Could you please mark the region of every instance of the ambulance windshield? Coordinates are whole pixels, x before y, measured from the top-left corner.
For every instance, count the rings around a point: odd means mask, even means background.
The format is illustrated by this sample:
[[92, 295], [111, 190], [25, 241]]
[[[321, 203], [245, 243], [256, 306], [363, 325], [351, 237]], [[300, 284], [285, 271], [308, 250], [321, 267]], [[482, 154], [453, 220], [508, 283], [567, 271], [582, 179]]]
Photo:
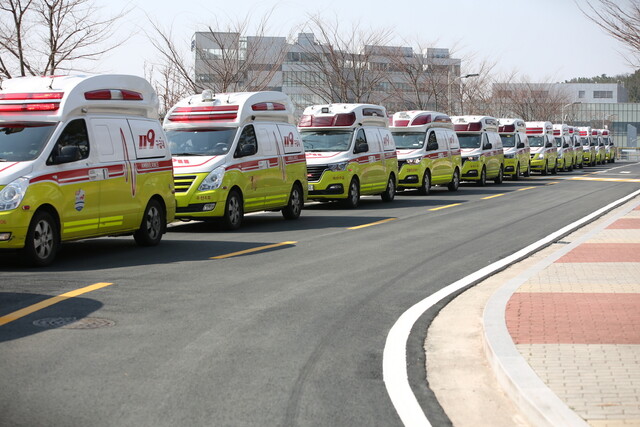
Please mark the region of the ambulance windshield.
[[588, 138], [581, 138], [580, 140], [583, 146], [589, 146], [590, 144], [590, 142]]
[[195, 130], [191, 129], [179, 130], [171, 130], [166, 132], [171, 152], [173, 156], [209, 156], [224, 155], [228, 153], [238, 128], [212, 128], [210, 129], [201, 129]]
[[418, 149], [423, 147], [425, 138], [425, 132], [417, 133], [397, 133], [392, 133], [395, 144], [397, 149]]
[[460, 143], [460, 148], [480, 148], [481, 134], [458, 134], [458, 138]]
[[503, 147], [508, 148], [515, 147], [515, 135], [511, 134], [500, 134], [501, 139], [503, 144]]
[[351, 145], [353, 131], [338, 131], [333, 130], [329, 131], [309, 131], [301, 132], [301, 136], [303, 141], [304, 147], [306, 152], [329, 152], [348, 151]]
[[0, 161], [10, 161], [14, 162], [21, 161], [28, 161], [36, 159], [42, 151], [50, 137], [56, 126], [56, 123], [48, 123], [38, 122], [36, 123], [0, 123]]
[[563, 139], [561, 137], [557, 137], [555, 138], [556, 146], [559, 147], [563, 147]]
[[530, 147], [544, 147], [544, 137], [542, 136], [529, 136], [529, 143]]

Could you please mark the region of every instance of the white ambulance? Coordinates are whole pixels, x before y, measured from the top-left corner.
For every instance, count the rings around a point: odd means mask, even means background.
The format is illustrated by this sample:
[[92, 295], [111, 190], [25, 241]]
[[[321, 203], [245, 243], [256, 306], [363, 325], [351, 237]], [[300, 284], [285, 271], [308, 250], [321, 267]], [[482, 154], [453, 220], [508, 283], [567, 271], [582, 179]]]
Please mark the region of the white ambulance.
[[592, 142], [595, 143], [596, 151], [596, 164], [604, 164], [606, 160], [606, 151], [604, 143], [602, 139], [602, 129], [592, 129], [591, 132]]
[[35, 265], [46, 265], [52, 262], [62, 241], [109, 235], [133, 234], [139, 244], [149, 246], [159, 243], [168, 223], [174, 219], [175, 206], [171, 158], [158, 117], [158, 98], [150, 84], [141, 77], [119, 75], [24, 77], [2, 81], [0, 93], [0, 249], [22, 250], [26, 259]]
[[396, 149], [393, 138], [389, 130], [386, 110], [383, 106], [368, 104], [335, 104], [311, 106], [305, 109], [298, 125], [306, 152], [309, 187], [309, 198], [322, 201], [333, 200], [341, 201], [347, 208], [357, 208], [361, 195], [381, 195], [383, 201], [390, 201], [394, 200], [397, 183], [398, 169]]
[[286, 94], [274, 91], [215, 94], [208, 89], [201, 94], [190, 96], [182, 100], [169, 110], [163, 123], [173, 157], [177, 206], [175, 217], [184, 220], [202, 220], [221, 219], [228, 230], [240, 228], [245, 213], [268, 210], [280, 210], [285, 219], [298, 219], [307, 195], [306, 165], [303, 145], [294, 123], [292, 103]]
[[450, 191], [456, 191], [459, 187], [462, 165], [460, 148], [458, 139], [453, 129], [453, 125], [449, 116], [442, 113], [427, 111], [402, 111], [394, 114], [390, 119], [391, 124], [390, 128], [395, 142], [398, 158], [398, 189], [407, 189], [414, 188], [424, 195], [429, 194], [432, 185], [446, 185]]
[[485, 116], [455, 116], [451, 118], [460, 143], [463, 166], [462, 171], [462, 180], [477, 182], [481, 186], [486, 185], [486, 181], [492, 179], [497, 184], [502, 184], [504, 173], [504, 153], [501, 139], [498, 133], [498, 122], [496, 118]]
[[553, 174], [557, 174], [557, 148], [554, 140], [553, 131], [553, 126], [551, 122], [526, 122], [527, 132], [531, 149], [531, 162], [532, 170], [541, 172], [544, 176], [550, 172]]
[[591, 127], [578, 127], [579, 137], [581, 144], [583, 148], [583, 163], [588, 166], [596, 166], [597, 145], [597, 141], [591, 137]]
[[509, 118], [499, 118], [499, 134], [502, 141], [504, 152], [504, 174], [511, 177], [514, 180], [518, 180], [521, 175], [526, 177], [530, 176], [531, 169], [530, 160], [530, 149], [528, 139], [526, 133], [526, 125], [524, 120]]
[[582, 145], [580, 141], [579, 132], [578, 128], [574, 126], [569, 126], [569, 134], [570, 138], [574, 151], [574, 168], [578, 168], [582, 169], [584, 167], [583, 156], [583, 149]]
[[557, 150], [557, 166], [559, 170], [566, 171], [572, 171], [574, 167], [574, 161], [575, 163], [573, 144], [570, 137], [569, 126], [565, 124], [553, 124], [553, 132]]

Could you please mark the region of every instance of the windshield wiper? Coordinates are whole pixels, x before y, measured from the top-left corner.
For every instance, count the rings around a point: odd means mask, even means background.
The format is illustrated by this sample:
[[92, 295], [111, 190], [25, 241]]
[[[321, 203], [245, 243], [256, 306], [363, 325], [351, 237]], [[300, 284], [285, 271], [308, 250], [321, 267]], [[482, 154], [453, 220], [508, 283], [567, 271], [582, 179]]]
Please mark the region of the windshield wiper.
[[172, 153], [172, 156], [209, 156], [209, 154], [196, 153], [188, 152], [184, 152], [182, 153]]

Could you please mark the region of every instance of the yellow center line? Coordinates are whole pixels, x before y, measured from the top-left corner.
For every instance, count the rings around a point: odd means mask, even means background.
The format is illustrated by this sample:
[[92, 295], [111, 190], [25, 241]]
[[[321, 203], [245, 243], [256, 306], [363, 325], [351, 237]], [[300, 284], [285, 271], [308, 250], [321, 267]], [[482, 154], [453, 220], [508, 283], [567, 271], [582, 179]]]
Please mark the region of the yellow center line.
[[452, 204], [429, 209], [429, 211], [436, 211], [453, 207], [463, 204], [461, 203], [454, 203], [456, 204]]
[[48, 307], [57, 303], [86, 293], [112, 285], [114, 283], [98, 283], [72, 291], [50, 298], [1, 317], [0, 318], [0, 326], [4, 325], [11, 322], [35, 312]]
[[396, 218], [390, 218], [386, 219], [371, 223], [358, 226], [350, 227], [346, 229], [350, 230], [354, 230], [363, 228], [377, 225], [385, 223], [391, 221], [398, 219]]
[[552, 185], [560, 183], [556, 181], [554, 182], [550, 182], [544, 185]]
[[242, 255], [246, 254], [265, 250], [283, 246], [294, 245], [299, 242], [295, 241], [287, 241], [279, 243], [263, 246], [245, 250], [235, 252], [213, 257], [210, 257], [210, 259], [223, 259]]
[[483, 200], [491, 199], [493, 198], [500, 197], [505, 195], [505, 193], [500, 193], [502, 194], [498, 194], [490, 196], [488, 196], [481, 199]]
[[523, 191], [531, 189], [535, 189], [537, 187], [526, 187], [524, 188], [519, 189], [516, 191]]

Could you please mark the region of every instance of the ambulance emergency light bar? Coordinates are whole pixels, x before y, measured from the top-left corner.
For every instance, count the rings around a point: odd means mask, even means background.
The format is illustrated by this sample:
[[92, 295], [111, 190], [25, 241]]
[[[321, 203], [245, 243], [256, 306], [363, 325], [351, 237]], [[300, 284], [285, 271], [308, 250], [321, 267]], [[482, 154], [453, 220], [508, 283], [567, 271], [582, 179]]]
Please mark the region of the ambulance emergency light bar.
[[237, 117], [239, 106], [237, 105], [227, 105], [225, 106], [208, 106], [186, 107], [176, 107], [168, 118], [168, 120], [180, 122], [191, 121], [231, 121], [236, 119]]
[[[63, 98], [64, 92], [43, 92], [41, 93], [8, 93], [0, 94], [0, 101], [24, 101], [19, 103], [0, 103], [0, 113], [7, 112], [24, 112], [47, 111], [58, 111], [60, 104], [60, 100]], [[38, 101], [55, 101], [53, 102], [36, 102]]]
[[83, 93], [86, 100], [123, 100], [142, 101], [144, 96], [141, 93], [129, 90], [119, 89], [103, 89], [99, 90], [96, 90]]
[[516, 128], [514, 124], [508, 124], [510, 125], [505, 125], [499, 126], [498, 131], [500, 133], [512, 133], [516, 131]]
[[330, 116], [325, 116], [303, 115], [300, 120], [298, 126], [301, 127], [323, 127], [346, 126], [352, 126], [356, 120], [356, 114], [352, 112], [350, 113], [343, 113]]
[[429, 113], [427, 114], [421, 114], [415, 117], [411, 121], [407, 119], [398, 119], [393, 122], [393, 126], [400, 127], [415, 126], [424, 125], [432, 123], [451, 123], [450, 117], [446, 115], [433, 115]]

